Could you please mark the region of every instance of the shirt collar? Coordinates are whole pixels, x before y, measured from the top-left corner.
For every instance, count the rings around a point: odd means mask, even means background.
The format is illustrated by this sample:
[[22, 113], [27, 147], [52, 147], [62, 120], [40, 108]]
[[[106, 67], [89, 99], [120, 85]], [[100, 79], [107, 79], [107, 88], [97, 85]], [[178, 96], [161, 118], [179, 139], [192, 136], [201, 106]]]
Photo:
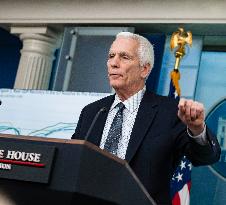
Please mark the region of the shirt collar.
[[118, 103], [122, 102], [125, 106], [125, 108], [129, 110], [129, 112], [133, 112], [137, 109], [138, 109], [139, 106], [144, 94], [146, 90], [146, 86], [144, 86], [144, 87], [132, 96], [123, 102], [120, 99], [116, 93], [115, 98], [115, 99], [111, 107], [110, 111], [112, 111]]

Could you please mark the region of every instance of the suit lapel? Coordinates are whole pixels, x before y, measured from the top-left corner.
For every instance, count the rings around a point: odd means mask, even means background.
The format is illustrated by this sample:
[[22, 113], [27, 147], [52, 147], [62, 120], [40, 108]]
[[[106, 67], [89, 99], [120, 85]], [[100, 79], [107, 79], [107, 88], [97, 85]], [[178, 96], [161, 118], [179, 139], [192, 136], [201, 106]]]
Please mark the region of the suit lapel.
[[127, 150], [126, 157], [125, 156], [126, 161], [130, 162], [140, 145], [145, 135], [152, 123], [157, 112], [157, 102], [155, 98], [155, 94], [149, 93], [151, 92], [146, 91], [139, 107], [139, 108], [134, 125], [131, 135], [129, 143]]
[[88, 140], [94, 144], [98, 146], [99, 146], [101, 140], [102, 134], [105, 124], [108, 114], [109, 111], [114, 100], [115, 96], [116, 95], [112, 95], [108, 97], [103, 101], [103, 102], [99, 104], [97, 109], [96, 112], [97, 113], [100, 109], [104, 107], [106, 108], [106, 112], [101, 113], [96, 122], [96, 123], [95, 127], [91, 133], [89, 138]]

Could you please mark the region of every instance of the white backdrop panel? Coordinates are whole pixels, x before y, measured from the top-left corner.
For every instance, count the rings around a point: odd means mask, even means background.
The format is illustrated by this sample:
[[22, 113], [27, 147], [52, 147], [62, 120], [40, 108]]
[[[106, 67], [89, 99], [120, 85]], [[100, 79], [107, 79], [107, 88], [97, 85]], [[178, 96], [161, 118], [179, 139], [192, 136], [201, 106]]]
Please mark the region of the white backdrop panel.
[[33, 90], [22, 90], [4, 89], [0, 89], [0, 98], [2, 102], [0, 109], [0, 133], [6, 134], [25, 135], [46, 137], [57, 138], [61, 138], [70, 139], [72, 134], [73, 134], [81, 111], [84, 106], [90, 103], [111, 94], [101, 93], [92, 93], [70, 92], [47, 91]]

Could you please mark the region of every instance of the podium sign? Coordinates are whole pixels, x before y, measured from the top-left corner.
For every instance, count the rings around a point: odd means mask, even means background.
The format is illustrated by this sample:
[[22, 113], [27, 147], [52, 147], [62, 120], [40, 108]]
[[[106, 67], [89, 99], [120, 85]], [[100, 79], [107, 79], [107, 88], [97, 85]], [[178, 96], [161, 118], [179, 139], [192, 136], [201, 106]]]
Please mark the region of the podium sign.
[[29, 143], [25, 143], [21, 142], [17, 143], [11, 142], [6, 142], [3, 140], [1, 140], [0, 147], [0, 178], [19, 180], [26, 181], [44, 183], [48, 183], [49, 181], [51, 170], [53, 160], [55, 151], [55, 147], [53, 146], [42, 145], [42, 146]]

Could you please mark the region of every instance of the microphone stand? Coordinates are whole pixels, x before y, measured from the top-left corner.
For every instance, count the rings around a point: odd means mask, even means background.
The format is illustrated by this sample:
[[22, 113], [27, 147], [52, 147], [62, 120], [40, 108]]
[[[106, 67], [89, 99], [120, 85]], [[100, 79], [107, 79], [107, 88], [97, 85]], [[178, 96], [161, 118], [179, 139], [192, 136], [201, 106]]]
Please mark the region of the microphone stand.
[[91, 124], [91, 125], [88, 130], [84, 140], [87, 141], [88, 138], [97, 120], [99, 116], [102, 112], [106, 112], [107, 109], [104, 107], [100, 109], [95, 116]]

